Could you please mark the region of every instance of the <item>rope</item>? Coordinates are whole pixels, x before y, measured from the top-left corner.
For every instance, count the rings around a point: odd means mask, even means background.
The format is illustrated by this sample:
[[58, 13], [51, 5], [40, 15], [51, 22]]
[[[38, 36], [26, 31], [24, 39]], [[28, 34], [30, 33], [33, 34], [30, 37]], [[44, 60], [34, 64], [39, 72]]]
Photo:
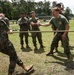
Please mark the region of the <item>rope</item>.
[[50, 31], [13, 31], [13, 33], [29, 33], [40, 32], [74, 32], [73, 30], [58, 30], [54, 31], [48, 30]]

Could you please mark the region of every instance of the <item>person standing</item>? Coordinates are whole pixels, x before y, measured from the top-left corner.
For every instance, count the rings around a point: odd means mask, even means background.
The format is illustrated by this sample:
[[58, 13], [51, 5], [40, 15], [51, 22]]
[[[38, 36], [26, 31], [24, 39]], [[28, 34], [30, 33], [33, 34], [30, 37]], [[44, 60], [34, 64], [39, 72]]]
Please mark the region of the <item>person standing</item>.
[[[64, 7], [63, 8], [61, 3], [56, 4], [56, 7], [59, 8], [59, 14], [60, 14], [66, 17], [67, 20], [68, 20], [69, 23], [69, 18], [68, 15], [65, 14], [65, 12], [64, 12]], [[56, 52], [58, 52], [58, 45], [60, 40], [61, 41], [61, 47], [63, 47], [63, 42], [62, 42], [62, 39], [59, 40], [57, 43], [57, 45], [56, 45], [55, 50]], [[54, 27], [52, 26], [52, 29], [53, 31], [56, 30], [56, 27], [55, 26]], [[68, 40], [69, 40], [68, 36], [67, 36]], [[54, 35], [55, 35], [55, 32], [54, 32]], [[67, 34], [68, 35], [68, 34]]]
[[56, 7], [52, 9], [52, 12], [53, 16], [50, 20], [50, 23], [46, 24], [43, 24], [43, 26], [47, 26], [52, 25], [54, 27], [55, 25], [57, 31], [58, 30], [63, 30], [66, 32], [56, 32], [54, 38], [53, 36], [53, 40], [51, 44], [50, 51], [45, 55], [48, 56], [53, 55], [53, 51], [54, 49], [57, 45], [59, 40], [61, 39], [63, 43], [64, 52], [66, 55], [68, 59], [68, 61], [72, 61], [73, 57], [72, 58], [69, 46], [69, 42], [67, 37], [68, 35], [67, 36], [68, 33], [69, 32], [64, 30], [69, 30], [69, 25], [68, 21], [63, 15], [59, 14], [60, 9]]
[[19, 18], [18, 23], [20, 27], [20, 34], [19, 35], [20, 39], [21, 49], [25, 48], [24, 47], [23, 44], [24, 46], [24, 40], [23, 39], [25, 35], [25, 38], [26, 48], [30, 48], [28, 44], [28, 32], [21, 32], [24, 31], [28, 31], [28, 20], [25, 16], [24, 12], [21, 12], [20, 15], [20, 20]]
[[9, 28], [9, 20], [5, 15], [4, 13], [0, 13], [0, 18], [2, 15], [2, 17], [7, 24]]
[[[28, 13], [26, 13], [26, 17], [28, 20], [28, 30], [31, 31], [30, 22], [29, 20], [30, 18]], [[28, 36], [31, 36], [29, 34], [28, 32]]]
[[63, 8], [61, 3], [57, 3], [59, 4], [56, 4], [56, 8], [57, 7], [60, 9], [59, 14], [60, 14], [66, 17], [66, 18], [69, 22], [69, 15], [66, 14], [64, 8], [64, 6]]
[[20, 57], [18, 57], [14, 47], [10, 40], [9, 39], [8, 34], [9, 32], [11, 35], [12, 31], [8, 28], [8, 26], [3, 17], [4, 16], [1, 12], [0, 14], [0, 52], [4, 54], [8, 55], [10, 60], [8, 61], [10, 62], [8, 71], [8, 75], [13, 75], [16, 65], [16, 64], [23, 68], [24, 70], [28, 72], [30, 70], [33, 68], [33, 65], [27, 66], [24, 65], [21, 59], [18, 58]]
[[[36, 15], [35, 11], [31, 11], [30, 14], [31, 14], [30, 23], [32, 27], [32, 31], [40, 31], [39, 26], [37, 26], [41, 23], [40, 22], [36, 16]], [[33, 32], [32, 34], [32, 38], [34, 46], [35, 47], [34, 50], [35, 50], [39, 49], [37, 47], [36, 41], [36, 37], [37, 37], [40, 45], [40, 48], [44, 48], [42, 40], [42, 36], [41, 32]]]

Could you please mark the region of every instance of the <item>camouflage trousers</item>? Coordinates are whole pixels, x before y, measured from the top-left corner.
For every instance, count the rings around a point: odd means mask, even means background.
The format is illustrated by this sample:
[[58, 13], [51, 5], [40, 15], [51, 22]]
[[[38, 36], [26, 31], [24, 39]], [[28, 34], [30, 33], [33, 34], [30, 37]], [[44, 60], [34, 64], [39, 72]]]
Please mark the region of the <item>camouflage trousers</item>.
[[23, 45], [24, 44], [24, 40], [23, 39], [25, 35], [25, 42], [27, 46], [28, 44], [28, 33], [21, 33], [19, 34], [20, 40], [20, 44]]
[[[63, 48], [63, 45], [62, 38], [57, 42], [56, 47], [57, 49], [59, 42], [60, 41], [61, 41], [61, 45]], [[68, 41], [69, 41], [68, 33], [66, 36]], [[56, 33], [57, 32], [54, 32], [54, 36]]]
[[9, 66], [8, 73], [13, 73], [15, 69], [17, 63], [20, 67], [21, 66], [23, 65], [23, 62], [19, 59], [17, 55], [14, 47], [12, 43], [8, 40], [7, 40], [3, 42], [0, 42], [0, 52], [1, 52], [9, 56], [10, 62]]
[[54, 37], [52, 42], [51, 45], [51, 49], [50, 49], [52, 53], [54, 49], [54, 48], [58, 46], [57, 45], [60, 39], [61, 40], [62, 40], [64, 51], [64, 52], [67, 56], [68, 59], [69, 57], [71, 52], [70, 51], [69, 44], [69, 40], [68, 35], [66, 35], [66, 39], [64, 41], [62, 38], [63, 33], [57, 33]]
[[43, 46], [42, 40], [42, 36], [41, 32], [36, 32], [32, 33], [32, 40], [35, 47], [36, 47], [36, 36], [38, 39], [38, 43], [39, 41], [40, 46]]

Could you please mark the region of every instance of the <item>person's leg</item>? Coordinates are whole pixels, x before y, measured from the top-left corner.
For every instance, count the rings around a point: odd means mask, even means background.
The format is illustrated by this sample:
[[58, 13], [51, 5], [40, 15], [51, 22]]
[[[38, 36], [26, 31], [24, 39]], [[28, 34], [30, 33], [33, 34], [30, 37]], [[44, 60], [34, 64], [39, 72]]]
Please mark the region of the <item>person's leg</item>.
[[51, 45], [50, 52], [46, 54], [47, 56], [52, 55], [53, 55], [53, 51], [55, 47], [56, 47], [58, 42], [60, 39], [60, 34], [58, 32], [54, 37], [52, 42]]
[[44, 48], [42, 41], [42, 35], [40, 31], [39, 33], [38, 31], [37, 36], [40, 46], [40, 48]]
[[21, 49], [25, 48], [23, 47], [24, 43], [23, 38], [23, 33], [20, 33], [19, 35], [20, 39]]
[[58, 40], [57, 44], [56, 44], [54, 49], [56, 53], [57, 52], [58, 54], [58, 46], [59, 42]]
[[[54, 49], [56, 51], [54, 52], [58, 52], [58, 47], [59, 41], [58, 41]], [[56, 32], [54, 32], [54, 37], [56, 34]]]
[[16, 65], [17, 64], [23, 68], [23, 69], [27, 71], [30, 70], [33, 66], [32, 65], [27, 67], [26, 65], [25, 67], [21, 59], [19, 59], [16, 53], [15, 49], [13, 45], [10, 41], [7, 41], [4, 48], [5, 48], [5, 49], [1, 51], [3, 53], [9, 56], [10, 60], [9, 68], [8, 71], [8, 75], [12, 75], [15, 69]]
[[26, 48], [30, 48], [28, 44], [28, 33], [25, 33], [25, 36]]
[[34, 47], [35, 47], [34, 50], [37, 50], [36, 38], [37, 33], [33, 32], [35, 33], [32, 33], [32, 39]]
[[67, 36], [65, 40], [62, 39], [63, 42], [64, 52], [66, 55], [69, 61], [72, 61], [71, 54], [69, 46], [69, 41], [67, 37], [69, 36], [65, 35]]

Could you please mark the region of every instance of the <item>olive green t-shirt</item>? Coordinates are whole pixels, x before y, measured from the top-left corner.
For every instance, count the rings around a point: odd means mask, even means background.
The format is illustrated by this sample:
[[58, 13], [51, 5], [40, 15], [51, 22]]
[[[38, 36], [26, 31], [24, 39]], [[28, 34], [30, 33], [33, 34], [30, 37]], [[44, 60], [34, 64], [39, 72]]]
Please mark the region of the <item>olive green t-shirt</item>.
[[50, 20], [50, 24], [52, 24], [52, 27], [59, 30], [65, 30], [65, 26], [68, 24], [68, 20], [62, 15], [60, 13], [59, 18], [52, 17]]
[[[30, 22], [37, 23], [38, 20], [40, 20], [36, 17], [34, 18], [30, 18]], [[32, 30], [40, 30], [39, 27], [40, 26], [34, 25], [36, 26], [32, 26]]]

